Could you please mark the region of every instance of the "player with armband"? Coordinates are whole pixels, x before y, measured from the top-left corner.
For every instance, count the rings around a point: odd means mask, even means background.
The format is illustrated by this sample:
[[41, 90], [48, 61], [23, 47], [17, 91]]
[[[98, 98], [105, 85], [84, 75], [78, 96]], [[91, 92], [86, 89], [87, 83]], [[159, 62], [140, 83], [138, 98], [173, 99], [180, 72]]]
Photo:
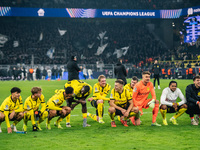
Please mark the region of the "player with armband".
[[[144, 71], [142, 74], [142, 80], [136, 84], [134, 89], [133, 92], [132, 99], [135, 107], [138, 107], [141, 112], [141, 115], [143, 115], [143, 113], [142, 108], [146, 109], [150, 107], [153, 108], [153, 109], [152, 114], [153, 112], [152, 124], [150, 125], [155, 126], [162, 126], [156, 122], [156, 118], [159, 110], [159, 102], [160, 101], [156, 100], [156, 96], [153, 84], [150, 81], [150, 75], [151, 75], [149, 71]], [[151, 99], [147, 99], [150, 92], [152, 96], [152, 98]]]
[[[27, 131], [27, 123], [30, 119], [33, 127], [33, 131], [42, 130], [40, 126], [40, 123], [46, 119], [48, 115], [48, 111], [46, 109], [46, 105], [45, 101], [44, 96], [42, 93], [42, 89], [38, 87], [33, 87], [31, 90], [32, 95], [31, 95], [25, 100], [24, 107], [24, 121], [23, 130], [26, 131]], [[39, 107], [41, 104], [41, 108], [39, 111]], [[36, 126], [36, 122], [37, 120], [37, 124]]]

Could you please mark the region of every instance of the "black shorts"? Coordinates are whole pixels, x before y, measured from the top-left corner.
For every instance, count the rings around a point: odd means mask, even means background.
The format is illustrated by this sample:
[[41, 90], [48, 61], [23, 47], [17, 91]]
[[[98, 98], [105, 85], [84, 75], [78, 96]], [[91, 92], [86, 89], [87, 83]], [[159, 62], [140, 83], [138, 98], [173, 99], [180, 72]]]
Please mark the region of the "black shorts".
[[[58, 116], [62, 115], [60, 114], [60, 110], [57, 110], [56, 112], [57, 116]], [[63, 106], [60, 106], [61, 109]]]
[[179, 105], [177, 111], [175, 111], [175, 109], [171, 106], [167, 106], [167, 113], [174, 113], [178, 111], [180, 111], [178, 110], [182, 107], [180, 106]]
[[[115, 108], [116, 112], [115, 111], [115, 115], [123, 116], [122, 112], [119, 110]], [[129, 103], [126, 105], [127, 106], [123, 108], [122, 106], [122, 108], [126, 110], [127, 110], [130, 104]]]
[[[96, 108], [96, 115], [98, 116], [97, 104], [97, 100], [92, 100], [91, 102], [91, 106]], [[104, 111], [104, 107], [103, 110], [102, 115], [103, 117]]]

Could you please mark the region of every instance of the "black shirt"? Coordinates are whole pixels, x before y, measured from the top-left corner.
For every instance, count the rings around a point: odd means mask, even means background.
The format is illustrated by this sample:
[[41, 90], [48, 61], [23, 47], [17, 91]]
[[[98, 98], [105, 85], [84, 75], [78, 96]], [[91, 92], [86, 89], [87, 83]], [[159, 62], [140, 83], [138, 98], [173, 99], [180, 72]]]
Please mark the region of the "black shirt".
[[187, 103], [195, 103], [195, 105], [197, 101], [200, 101], [200, 88], [196, 88], [194, 84], [191, 84], [187, 86], [186, 89], [186, 97]]
[[71, 60], [67, 63], [68, 77], [68, 81], [70, 81], [74, 79], [80, 80], [79, 79], [79, 71], [81, 70], [78, 66], [76, 61], [75, 60]]
[[160, 71], [161, 71], [160, 66], [159, 64], [154, 64], [152, 68], [152, 70], [155, 75], [159, 75]]

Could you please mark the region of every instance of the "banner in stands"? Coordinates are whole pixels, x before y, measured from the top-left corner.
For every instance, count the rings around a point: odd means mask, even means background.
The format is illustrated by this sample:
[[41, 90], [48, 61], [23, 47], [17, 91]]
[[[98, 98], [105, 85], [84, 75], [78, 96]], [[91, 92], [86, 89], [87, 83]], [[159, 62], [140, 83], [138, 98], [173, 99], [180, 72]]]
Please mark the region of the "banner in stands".
[[178, 18], [181, 16], [194, 15], [200, 13], [200, 6], [196, 6], [196, 7], [168, 10], [133, 10], [113, 9], [92, 9], [72, 8], [29, 8], [9, 7], [0, 7], [0, 16], [11, 16], [30, 17], [57, 17], [78, 18], [156, 18], [169, 19]]

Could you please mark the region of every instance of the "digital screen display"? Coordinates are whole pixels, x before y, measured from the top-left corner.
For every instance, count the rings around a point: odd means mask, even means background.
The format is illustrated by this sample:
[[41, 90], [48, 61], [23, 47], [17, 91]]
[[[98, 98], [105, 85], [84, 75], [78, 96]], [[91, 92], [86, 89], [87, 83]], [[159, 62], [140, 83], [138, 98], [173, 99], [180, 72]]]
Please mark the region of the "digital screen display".
[[196, 42], [200, 35], [200, 16], [192, 16], [190, 17], [189, 17], [185, 20], [184, 21], [185, 29], [184, 42], [187, 43], [192, 43]]

